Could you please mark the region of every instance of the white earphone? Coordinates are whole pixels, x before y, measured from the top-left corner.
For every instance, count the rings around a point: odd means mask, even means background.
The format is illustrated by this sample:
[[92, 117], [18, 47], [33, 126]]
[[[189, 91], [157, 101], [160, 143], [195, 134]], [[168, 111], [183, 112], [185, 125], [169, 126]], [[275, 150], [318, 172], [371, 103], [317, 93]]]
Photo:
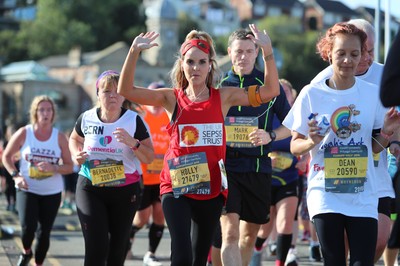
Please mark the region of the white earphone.
[[211, 72], [212, 66], [210, 64], [209, 68], [209, 72]]

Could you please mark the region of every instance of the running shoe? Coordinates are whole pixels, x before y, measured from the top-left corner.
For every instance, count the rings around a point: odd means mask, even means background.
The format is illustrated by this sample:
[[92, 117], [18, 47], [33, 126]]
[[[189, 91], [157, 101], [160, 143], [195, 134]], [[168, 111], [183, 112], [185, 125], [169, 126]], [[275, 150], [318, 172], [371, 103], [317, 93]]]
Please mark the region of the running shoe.
[[29, 264], [30, 259], [31, 261], [32, 256], [32, 252], [29, 254], [21, 254], [17, 263], [17, 266], [28, 266]]
[[310, 261], [315, 262], [321, 262], [322, 260], [320, 249], [320, 246], [318, 245], [313, 245], [315, 246], [310, 246], [310, 255], [309, 257]]
[[143, 266], [162, 266], [162, 264], [155, 256], [155, 255], [150, 252], [147, 252], [144, 257], [143, 260]]
[[261, 266], [262, 259], [263, 249], [259, 250], [254, 249], [254, 251], [251, 258], [249, 266]]
[[275, 256], [276, 254], [276, 249], [277, 247], [276, 242], [272, 242], [268, 244], [269, 254], [271, 256]]
[[298, 266], [297, 259], [297, 252], [296, 248], [290, 248], [287, 255], [285, 263], [285, 266]]

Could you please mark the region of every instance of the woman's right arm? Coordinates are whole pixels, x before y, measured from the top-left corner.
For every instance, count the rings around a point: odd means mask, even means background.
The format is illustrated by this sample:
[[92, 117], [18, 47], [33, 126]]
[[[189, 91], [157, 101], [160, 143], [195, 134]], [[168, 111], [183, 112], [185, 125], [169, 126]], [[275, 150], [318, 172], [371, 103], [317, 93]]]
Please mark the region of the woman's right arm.
[[295, 131], [292, 131], [292, 139], [290, 145], [290, 150], [293, 155], [298, 156], [304, 155], [307, 153], [317, 145], [323, 140], [324, 136], [319, 135], [320, 133], [320, 129], [317, 125], [317, 120], [313, 119], [307, 122], [309, 127], [308, 136], [308, 137]]
[[84, 144], [84, 138], [78, 135], [78, 134], [75, 129], [74, 129], [71, 134], [69, 140], [69, 147], [71, 154], [72, 159], [74, 163], [74, 164], [81, 165], [85, 162], [88, 156], [88, 155], [85, 150], [84, 152], [83, 150]]
[[22, 146], [25, 141], [26, 136], [26, 132], [25, 127], [22, 127], [12, 135], [4, 151], [3, 150], [2, 161], [4, 165], [4, 166], [10, 174], [14, 172], [14, 171], [18, 171], [15, 166], [14, 161], [14, 157], [15, 155], [19, 150]]

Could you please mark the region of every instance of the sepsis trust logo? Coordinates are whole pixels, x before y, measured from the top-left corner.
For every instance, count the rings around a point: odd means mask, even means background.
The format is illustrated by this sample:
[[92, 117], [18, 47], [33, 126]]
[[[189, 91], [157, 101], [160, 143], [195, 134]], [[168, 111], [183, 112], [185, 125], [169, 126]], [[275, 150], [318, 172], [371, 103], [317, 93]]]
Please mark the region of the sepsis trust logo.
[[182, 142], [189, 146], [196, 144], [199, 138], [199, 133], [198, 129], [192, 126], [184, 126], [181, 132], [181, 138]]

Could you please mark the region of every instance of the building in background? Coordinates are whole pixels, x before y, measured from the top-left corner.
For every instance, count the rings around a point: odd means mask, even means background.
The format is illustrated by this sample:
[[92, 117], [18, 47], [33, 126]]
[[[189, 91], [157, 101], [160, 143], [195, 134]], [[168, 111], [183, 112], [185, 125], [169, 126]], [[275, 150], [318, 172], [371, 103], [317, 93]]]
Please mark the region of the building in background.
[[5, 66], [1, 69], [0, 74], [3, 80], [0, 84], [0, 113], [1, 129], [10, 124], [21, 125], [29, 122], [29, 110], [32, 99], [37, 95], [45, 94], [52, 98], [56, 103], [58, 108], [57, 113], [58, 117], [56, 125], [59, 129], [65, 131], [69, 130], [73, 127], [77, 117], [84, 109], [82, 107], [86, 105], [90, 100], [86, 93], [85, 94], [81, 87], [73, 83], [62, 82], [49, 76], [46, 67], [34, 61], [25, 61], [21, 62], [16, 62]]

